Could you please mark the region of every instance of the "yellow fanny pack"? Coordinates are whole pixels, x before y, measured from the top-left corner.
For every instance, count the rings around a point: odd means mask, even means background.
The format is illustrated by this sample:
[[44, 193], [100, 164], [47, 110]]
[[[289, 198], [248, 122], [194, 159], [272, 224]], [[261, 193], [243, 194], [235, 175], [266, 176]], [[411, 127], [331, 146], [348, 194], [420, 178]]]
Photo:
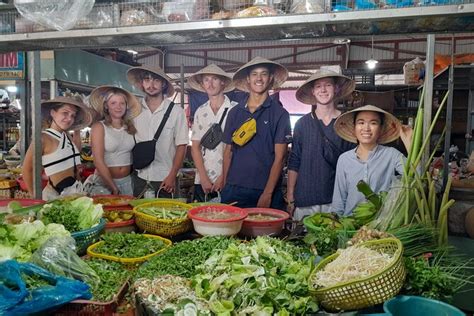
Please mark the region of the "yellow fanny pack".
[[257, 129], [257, 122], [255, 118], [251, 117], [242, 123], [242, 125], [236, 130], [235, 130], [232, 136], [232, 141], [236, 144], [240, 146], [244, 146], [246, 144], [256, 135]]

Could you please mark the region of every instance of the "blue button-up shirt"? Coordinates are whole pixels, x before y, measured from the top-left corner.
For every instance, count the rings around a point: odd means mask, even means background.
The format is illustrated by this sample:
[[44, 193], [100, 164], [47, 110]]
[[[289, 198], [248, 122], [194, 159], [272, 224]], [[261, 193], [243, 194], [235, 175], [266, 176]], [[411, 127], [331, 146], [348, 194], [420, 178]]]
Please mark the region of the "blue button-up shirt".
[[[273, 162], [275, 158], [275, 144], [285, 144], [291, 141], [291, 130], [289, 114], [283, 107], [280, 102], [268, 97], [260, 107], [252, 114], [248, 109], [246, 100], [240, 103], [229, 111], [227, 121], [224, 132], [224, 143], [228, 144], [232, 144], [232, 158], [227, 178], [227, 183], [247, 188], [263, 190], [267, 182]], [[257, 133], [248, 143], [243, 146], [236, 145], [232, 141], [232, 135], [248, 118], [253, 116], [257, 121]]]
[[357, 190], [357, 184], [360, 180], [364, 180], [375, 193], [389, 190], [395, 173], [403, 174], [405, 156], [395, 148], [378, 145], [374, 150], [370, 152], [367, 161], [360, 160], [357, 156], [356, 149], [351, 150], [344, 153], [340, 156], [337, 164], [335, 184], [332, 202], [331, 211], [346, 216], [351, 215], [357, 204], [365, 200], [364, 195]]

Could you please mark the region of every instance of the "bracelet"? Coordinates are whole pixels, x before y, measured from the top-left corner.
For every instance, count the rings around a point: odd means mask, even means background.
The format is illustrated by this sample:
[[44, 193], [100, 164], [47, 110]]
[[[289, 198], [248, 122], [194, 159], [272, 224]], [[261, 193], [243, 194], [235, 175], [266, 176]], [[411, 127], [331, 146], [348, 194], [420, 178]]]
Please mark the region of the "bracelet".
[[295, 201], [288, 201], [287, 204], [290, 205], [294, 205]]

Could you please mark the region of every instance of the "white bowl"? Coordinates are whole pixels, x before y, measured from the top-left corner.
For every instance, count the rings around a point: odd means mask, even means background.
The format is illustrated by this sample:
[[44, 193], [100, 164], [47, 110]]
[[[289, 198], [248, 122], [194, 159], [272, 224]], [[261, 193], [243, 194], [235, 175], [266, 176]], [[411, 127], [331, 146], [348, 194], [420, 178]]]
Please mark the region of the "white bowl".
[[[247, 212], [242, 209], [233, 206], [223, 205], [205, 205], [193, 208], [188, 211], [188, 217], [192, 219], [193, 225], [196, 232], [204, 236], [209, 235], [214, 236], [219, 235], [230, 236], [238, 234], [242, 226], [244, 220], [247, 216]], [[204, 213], [215, 213], [220, 216], [213, 218], [211, 218], [204, 216]], [[225, 217], [219, 217], [223, 215]]]
[[4, 157], [4, 161], [7, 166], [10, 167], [17, 167], [19, 164], [20, 166], [21, 160], [19, 156], [18, 159], [11, 159], [7, 157]]
[[243, 220], [244, 219], [230, 222], [206, 222], [195, 219], [192, 219], [194, 228], [196, 232], [203, 236], [215, 236], [219, 235], [224, 236], [230, 236], [238, 234], [242, 226]]

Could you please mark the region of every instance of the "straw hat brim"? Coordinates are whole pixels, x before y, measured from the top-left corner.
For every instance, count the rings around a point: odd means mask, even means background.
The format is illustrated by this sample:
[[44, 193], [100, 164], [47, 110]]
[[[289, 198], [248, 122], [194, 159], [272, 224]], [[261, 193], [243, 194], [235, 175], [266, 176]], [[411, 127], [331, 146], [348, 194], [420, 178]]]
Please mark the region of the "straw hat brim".
[[268, 89], [276, 89], [282, 85], [286, 81], [288, 77], [288, 70], [282, 65], [276, 62], [260, 57], [256, 57], [246, 64], [239, 68], [233, 77], [233, 82], [235, 87], [240, 90], [246, 92], [250, 92], [249, 87], [247, 82], [248, 68], [258, 65], [271, 65], [273, 69], [273, 85]]
[[368, 111], [383, 113], [384, 115], [384, 119], [383, 128], [377, 143], [381, 144], [385, 144], [394, 141], [399, 138], [399, 134], [401, 126], [400, 121], [393, 115], [375, 106], [371, 105], [367, 105], [355, 109], [345, 113], [338, 117], [335, 123], [334, 128], [337, 134], [342, 138], [350, 142], [354, 143], [358, 142], [356, 137], [354, 133], [354, 115], [359, 112]]
[[162, 92], [168, 96], [173, 96], [175, 91], [171, 80], [162, 69], [158, 68], [154, 69], [146, 67], [141, 66], [139, 67], [134, 67], [130, 68], [127, 72], [127, 78], [130, 83], [139, 90], [143, 92], [142, 83], [140, 77], [140, 73], [145, 72], [150, 72], [160, 77], [164, 80], [167, 81], [168, 85], [167, 90]]
[[74, 122], [70, 128], [70, 130], [74, 130], [81, 129], [85, 127], [90, 126], [93, 120], [93, 114], [89, 108], [81, 101], [77, 98], [59, 96], [53, 99], [41, 102], [41, 106], [42, 118], [45, 120], [51, 117], [50, 112], [53, 106], [60, 104], [69, 104], [77, 107], [78, 109]]
[[351, 94], [354, 90], [356, 85], [355, 81], [345, 76], [332, 71], [326, 70], [320, 70], [307, 79], [301, 87], [297, 89], [296, 93], [296, 97], [300, 102], [311, 105], [315, 105], [317, 101], [313, 94], [314, 81], [325, 78], [334, 78], [336, 82], [335, 100], [343, 99], [345, 97]]
[[105, 98], [110, 91], [117, 91], [125, 95], [127, 99], [127, 106], [126, 119], [132, 119], [138, 116], [141, 112], [141, 105], [138, 99], [132, 94], [126, 90], [115, 86], [106, 85], [95, 88], [91, 93], [89, 99], [89, 103], [94, 110], [96, 111], [97, 115], [96, 119], [99, 120], [104, 118], [104, 108]]
[[190, 88], [194, 90], [206, 93], [205, 89], [201, 86], [202, 80], [203, 75], [214, 75], [219, 76], [224, 83], [224, 88], [223, 92], [225, 93], [234, 90], [234, 86], [232, 82], [232, 76], [225, 72], [219, 67], [213, 64], [212, 64], [200, 70], [194, 74], [188, 77], [187, 81]]

